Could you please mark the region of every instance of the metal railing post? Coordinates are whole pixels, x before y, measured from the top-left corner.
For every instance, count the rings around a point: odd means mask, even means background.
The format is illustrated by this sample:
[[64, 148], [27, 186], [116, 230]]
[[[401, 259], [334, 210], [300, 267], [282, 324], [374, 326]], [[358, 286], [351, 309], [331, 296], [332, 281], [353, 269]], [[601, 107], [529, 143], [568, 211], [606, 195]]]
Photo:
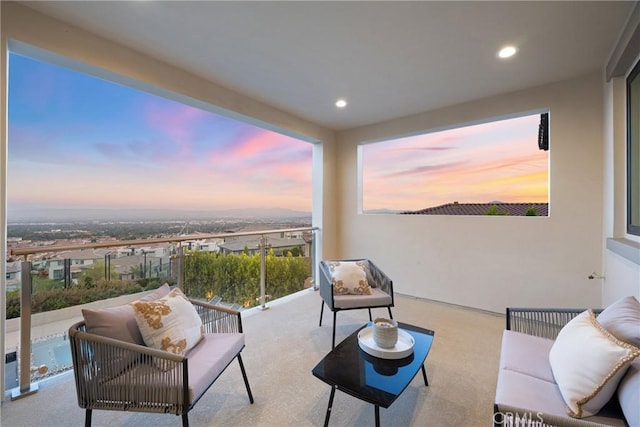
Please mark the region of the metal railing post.
[[312, 239], [311, 244], [311, 255], [310, 253], [311, 261], [311, 270], [312, 284], [311, 289], [318, 290], [318, 285], [316, 274], [316, 231], [314, 228], [311, 232]]
[[177, 275], [177, 285], [181, 290], [185, 291], [184, 286], [184, 247], [180, 245], [178, 248], [178, 252]]
[[265, 310], [269, 308], [266, 305], [266, 264], [265, 260], [266, 254], [267, 239], [265, 235], [261, 235], [259, 242], [260, 258], [260, 298], [261, 310]]
[[31, 317], [32, 309], [31, 304], [32, 282], [31, 272], [32, 266], [30, 261], [23, 261], [21, 264], [21, 300], [20, 304], [21, 308], [20, 323], [20, 348], [19, 379], [19, 386], [11, 390], [11, 399], [14, 400], [30, 395], [38, 391], [38, 383], [31, 383]]

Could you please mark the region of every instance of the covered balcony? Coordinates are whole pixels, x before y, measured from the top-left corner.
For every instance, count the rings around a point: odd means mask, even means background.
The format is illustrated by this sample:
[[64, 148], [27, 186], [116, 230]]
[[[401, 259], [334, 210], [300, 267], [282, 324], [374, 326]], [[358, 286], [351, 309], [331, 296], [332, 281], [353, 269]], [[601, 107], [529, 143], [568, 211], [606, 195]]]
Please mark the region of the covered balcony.
[[[1, 1], [3, 59], [10, 51], [41, 55], [58, 64], [71, 64], [95, 75], [172, 97], [193, 106], [214, 110], [291, 135], [313, 145], [313, 227], [317, 230], [313, 266], [321, 259], [364, 258], [375, 260], [394, 281], [397, 319], [435, 331], [434, 345], [426, 361], [428, 388], [416, 377], [396, 403], [381, 413], [383, 425], [422, 426], [490, 425], [505, 307], [602, 307], [626, 295], [640, 296], [640, 237], [627, 229], [630, 200], [625, 192], [630, 181], [627, 169], [626, 77], [637, 58], [640, 8], [636, 2], [370, 2], [381, 9], [368, 9], [358, 2], [308, 2], [316, 13], [306, 13], [286, 2], [193, 2], [187, 12], [176, 2], [28, 2]], [[545, 109], [550, 114], [549, 215], [545, 217], [440, 216], [367, 214], [361, 210], [360, 151], [362, 144]], [[331, 349], [331, 328], [327, 313], [322, 327], [318, 327], [319, 293], [309, 288], [286, 298], [266, 302], [270, 309], [252, 308], [243, 313], [246, 336], [245, 363], [257, 403], [249, 405], [237, 367], [230, 367], [191, 413], [193, 425], [317, 426], [323, 423], [330, 387], [310, 375], [312, 367]], [[84, 413], [76, 404], [73, 379], [69, 372], [39, 380], [39, 391], [14, 401], [5, 392], [1, 422], [9, 426], [81, 425]], [[6, 253], [7, 197], [8, 105], [4, 94], [0, 123], [0, 253]], [[331, 425], [371, 425], [374, 416], [371, 406], [338, 392]], [[178, 417], [96, 411], [94, 425], [180, 425]], [[495, 33], [511, 38], [521, 33], [531, 49], [525, 62], [495, 62]], [[364, 310], [339, 315], [337, 342], [369, 320]], [[333, 109], [333, 90], [345, 78], [344, 89], [361, 88], [350, 100], [351, 111]], [[218, 74], [235, 62], [226, 77], [245, 71], [245, 84], [222, 84]], [[16, 348], [5, 321], [2, 315], [0, 346]], [[271, 29], [299, 31], [276, 41], [264, 36]], [[246, 18], [264, 25], [264, 34], [250, 36]], [[146, 44], [134, 35], [139, 31], [156, 31], [163, 43], [151, 37]], [[241, 44], [222, 49], [230, 55], [220, 55], [213, 42], [232, 40]], [[192, 52], [191, 59], [218, 59], [218, 63], [187, 63], [184, 52]], [[181, 18], [204, 27], [172, 27]], [[332, 57], [345, 59], [355, 67], [345, 71]], [[335, 24], [343, 18], [360, 24], [360, 29]], [[0, 270], [11, 281], [15, 272], [1, 263]], [[131, 21], [130, 34], [115, 28]], [[5, 65], [1, 71], [3, 87], [9, 78]], [[77, 313], [59, 324], [68, 328]], [[277, 47], [270, 58], [261, 48]], [[29, 341], [42, 337], [29, 328]], [[512, 31], [500, 30], [495, 23], [506, 24]], [[412, 28], [427, 32], [415, 38]], [[462, 50], [442, 49], [448, 43]], [[209, 40], [201, 36], [220, 30]], [[335, 39], [329, 29], [343, 32]], [[307, 44], [301, 38], [316, 35]], [[10, 380], [2, 369], [0, 379]], [[265, 42], [259, 49], [252, 42]]]

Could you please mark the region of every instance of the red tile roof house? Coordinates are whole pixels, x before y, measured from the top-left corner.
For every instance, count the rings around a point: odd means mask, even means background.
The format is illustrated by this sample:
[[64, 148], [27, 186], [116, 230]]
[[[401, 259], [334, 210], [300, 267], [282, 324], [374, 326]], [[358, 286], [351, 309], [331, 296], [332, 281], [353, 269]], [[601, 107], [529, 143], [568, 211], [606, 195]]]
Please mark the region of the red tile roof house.
[[522, 216], [527, 216], [527, 212], [532, 208], [535, 208], [535, 215], [528, 216], [548, 216], [548, 203], [503, 203], [499, 202], [491, 203], [464, 203], [454, 202], [438, 206], [421, 209], [422, 210], [400, 212], [401, 214], [408, 215], [489, 215], [489, 211], [495, 206], [497, 215]]

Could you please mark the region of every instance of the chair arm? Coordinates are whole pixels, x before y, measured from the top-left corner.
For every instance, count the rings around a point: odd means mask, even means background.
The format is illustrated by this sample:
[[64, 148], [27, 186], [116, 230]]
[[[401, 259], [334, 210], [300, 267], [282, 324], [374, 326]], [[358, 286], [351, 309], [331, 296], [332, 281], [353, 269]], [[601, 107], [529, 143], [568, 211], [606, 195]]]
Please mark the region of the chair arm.
[[322, 299], [326, 303], [330, 310], [334, 310], [333, 291], [333, 285], [327, 262], [321, 260], [319, 271], [319, 291]]
[[69, 328], [69, 335], [72, 347], [79, 344], [91, 343], [97, 346], [113, 347], [115, 349], [121, 349], [125, 352], [130, 352], [134, 353], [176, 362], [181, 362], [187, 359], [183, 356], [149, 347], [115, 339], [87, 332], [86, 331], [86, 326], [84, 321], [80, 321]]
[[376, 286], [392, 297], [393, 302], [393, 283], [391, 279], [377, 266], [373, 262], [369, 260], [368, 262], [369, 266], [369, 271], [370, 275]]
[[[184, 356], [132, 343], [122, 341], [86, 332], [86, 326], [82, 320], [70, 327], [69, 334], [78, 402], [80, 407], [90, 409], [104, 409], [139, 410], [155, 412], [168, 412], [180, 414], [189, 406], [188, 359]], [[139, 370], [144, 368], [144, 376]]]
[[211, 333], [243, 333], [242, 327], [241, 314], [239, 311], [224, 307], [214, 305], [204, 301], [194, 299], [190, 299], [191, 303], [193, 304], [202, 320], [206, 332]]
[[[555, 339], [562, 328], [571, 320], [578, 315], [587, 309], [581, 308], [517, 308], [507, 307], [506, 312], [506, 329], [527, 334], [546, 338]], [[594, 313], [599, 314], [603, 309], [593, 309]]]

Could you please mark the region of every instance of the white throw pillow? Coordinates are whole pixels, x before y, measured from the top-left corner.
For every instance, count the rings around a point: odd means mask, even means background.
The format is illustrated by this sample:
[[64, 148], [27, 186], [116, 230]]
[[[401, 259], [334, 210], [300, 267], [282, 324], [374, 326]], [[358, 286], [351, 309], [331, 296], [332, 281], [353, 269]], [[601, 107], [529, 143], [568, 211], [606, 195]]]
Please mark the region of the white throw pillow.
[[335, 295], [345, 295], [349, 294], [358, 295], [371, 295], [371, 287], [367, 280], [365, 261], [330, 261], [328, 263], [333, 285], [333, 291]]
[[587, 310], [574, 318], [561, 329], [549, 353], [549, 359], [553, 374], [567, 407], [567, 413], [574, 418], [581, 418], [595, 415], [610, 399], [615, 392], [617, 386], [632, 360], [640, 355], [640, 349], [619, 340], [601, 326], [591, 310]]
[[165, 351], [183, 355], [200, 341], [204, 335], [204, 328], [200, 317], [191, 303], [179, 289], [175, 288], [165, 297], [152, 301], [136, 301], [130, 304], [133, 308], [137, 323], [144, 341], [147, 346]]
[[597, 316], [597, 320], [603, 327], [617, 338], [621, 340], [637, 347], [640, 346], [640, 302], [633, 296], [628, 296], [618, 300], [607, 307]]

